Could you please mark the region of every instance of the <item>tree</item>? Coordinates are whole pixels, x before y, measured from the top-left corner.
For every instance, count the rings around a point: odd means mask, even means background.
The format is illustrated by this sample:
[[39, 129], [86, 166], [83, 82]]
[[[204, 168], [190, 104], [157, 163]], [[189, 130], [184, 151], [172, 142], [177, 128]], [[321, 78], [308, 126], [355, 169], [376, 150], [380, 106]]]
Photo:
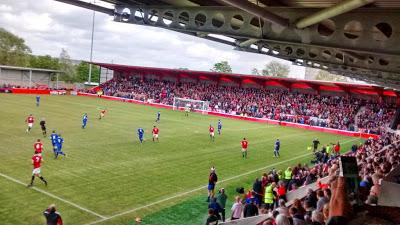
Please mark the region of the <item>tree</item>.
[[25, 40], [9, 32], [2, 28], [0, 28], [0, 64], [6, 65], [17, 66], [27, 66], [28, 64], [28, 56], [31, 52], [31, 49], [25, 44]]
[[[76, 75], [77, 73], [76, 80], [78, 82], [84, 82], [88, 81], [89, 69], [89, 63], [85, 62], [82, 61], [76, 68]], [[91, 82], [99, 82], [100, 70], [101, 69], [97, 66], [92, 65], [92, 71]]]
[[275, 61], [271, 61], [270, 63], [266, 64], [263, 70], [262, 71], [262, 75], [265, 76], [283, 77], [287, 77], [290, 71], [290, 67], [288, 65]]
[[226, 61], [220, 61], [222, 62], [215, 63], [212, 69], [210, 70], [214, 72], [228, 73], [232, 73], [232, 69], [228, 62]]
[[62, 80], [68, 82], [72, 82], [76, 81], [76, 69], [74, 65], [73, 66], [72, 61], [68, 53], [65, 49], [62, 49], [60, 55], [59, 59], [60, 63], [60, 70], [63, 72], [60, 78]]
[[35, 68], [50, 69], [55, 70], [59, 70], [60, 68], [60, 63], [58, 59], [57, 58], [53, 58], [50, 56], [49, 55], [41, 56], [30, 55], [29, 58], [29, 67]]
[[256, 68], [254, 68], [251, 70], [251, 74], [254, 75], [260, 75], [260, 71]]
[[319, 71], [315, 78], [316, 80], [333, 81], [342, 82], [346, 82], [350, 80], [346, 77], [329, 73], [328, 71], [323, 70], [319, 70]]
[[188, 70], [190, 69], [185, 67], [182, 67], [178, 68], [178, 70]]

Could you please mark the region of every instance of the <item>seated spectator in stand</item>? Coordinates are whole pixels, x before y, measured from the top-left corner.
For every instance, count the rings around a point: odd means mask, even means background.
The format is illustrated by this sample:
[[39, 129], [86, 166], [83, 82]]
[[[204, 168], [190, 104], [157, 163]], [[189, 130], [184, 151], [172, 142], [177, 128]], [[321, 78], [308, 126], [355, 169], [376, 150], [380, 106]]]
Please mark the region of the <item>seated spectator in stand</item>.
[[326, 198], [323, 191], [322, 190], [318, 190], [317, 193], [317, 198], [318, 198], [316, 210], [319, 212], [322, 212], [322, 210], [325, 204], [329, 202], [329, 201], [327, 197]]
[[295, 225], [306, 225], [306, 223], [304, 219], [304, 215], [303, 215], [299, 213], [297, 208], [293, 206], [289, 209], [289, 212], [292, 219], [292, 224]]
[[276, 211], [281, 215], [283, 215], [287, 217], [291, 216], [289, 214], [289, 210], [286, 206], [286, 202], [282, 199], [280, 199], [279, 202], [279, 207], [278, 207], [274, 210]]
[[289, 218], [283, 215], [278, 215], [276, 218], [276, 225], [291, 225], [290, 220], [288, 219]]

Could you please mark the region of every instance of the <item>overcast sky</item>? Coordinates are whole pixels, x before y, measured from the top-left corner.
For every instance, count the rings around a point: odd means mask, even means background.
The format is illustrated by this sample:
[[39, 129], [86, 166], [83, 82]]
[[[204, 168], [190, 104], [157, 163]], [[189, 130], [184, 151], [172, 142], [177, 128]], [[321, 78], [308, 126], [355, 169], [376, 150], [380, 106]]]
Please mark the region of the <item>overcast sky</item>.
[[[261, 68], [274, 58], [257, 54], [235, 51], [229, 46], [163, 29], [113, 22], [112, 17], [96, 12], [93, 60], [99, 62], [112, 62], [118, 64], [172, 68], [184, 67], [195, 70], [209, 70], [215, 62], [226, 60], [230, 63], [235, 73], [249, 74], [252, 68]], [[66, 49], [73, 59], [89, 60], [92, 15], [91, 11], [51, 0], [0, 0], [0, 26], [26, 40], [27, 45], [31, 47], [33, 54], [59, 56], [62, 48]], [[304, 67], [292, 66], [290, 62], [282, 61], [291, 66], [290, 77], [303, 78], [304, 74]]]

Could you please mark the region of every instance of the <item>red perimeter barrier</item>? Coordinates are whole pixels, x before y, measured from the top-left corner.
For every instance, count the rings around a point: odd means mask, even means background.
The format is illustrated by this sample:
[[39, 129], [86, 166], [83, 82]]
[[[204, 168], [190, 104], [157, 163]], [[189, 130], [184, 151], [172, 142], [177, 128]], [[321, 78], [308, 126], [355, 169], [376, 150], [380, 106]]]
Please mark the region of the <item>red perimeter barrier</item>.
[[[263, 118], [245, 117], [241, 116], [209, 111], [207, 114], [210, 115], [241, 120], [278, 125], [303, 129], [315, 131], [335, 134], [345, 136], [357, 137], [366, 139], [372, 137], [370, 138], [378, 139], [380, 135], [341, 130], [329, 128], [320, 127], [301, 124], [282, 121], [267, 119]], [[120, 97], [106, 96], [102, 95], [101, 98], [109, 100], [117, 101], [126, 102], [143, 105], [147, 105], [160, 108], [172, 109], [173, 107], [169, 105], [154, 103], [149, 103], [137, 100], [121, 98]], [[78, 96], [99, 97], [95, 94], [93, 94], [78, 92]], [[195, 110], [196, 112], [201, 113], [201, 110]]]
[[46, 95], [50, 94], [50, 90], [43, 90], [35, 89], [19, 88], [12, 88], [12, 93], [15, 94], [46, 94]]

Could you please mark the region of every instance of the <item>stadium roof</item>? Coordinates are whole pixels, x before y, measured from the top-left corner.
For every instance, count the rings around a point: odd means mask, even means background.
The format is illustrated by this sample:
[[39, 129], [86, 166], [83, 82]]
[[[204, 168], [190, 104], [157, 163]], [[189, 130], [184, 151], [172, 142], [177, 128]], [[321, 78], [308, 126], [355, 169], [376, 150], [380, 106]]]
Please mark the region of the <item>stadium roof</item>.
[[34, 71], [41, 72], [56, 73], [60, 73], [63, 71], [55, 70], [46, 69], [38, 68], [22, 67], [13, 66], [1, 65], [0, 64], [0, 69], [16, 70], [23, 71]]
[[316, 91], [328, 91], [353, 93], [386, 96], [395, 97], [400, 96], [399, 92], [376, 85], [362, 84], [355, 84], [339, 82], [332, 82], [309, 80], [305, 80], [289, 78], [283, 78], [254, 75], [248, 75], [229, 73], [222, 73], [206, 71], [200, 71], [176, 69], [160, 68], [136, 66], [102, 63], [94, 62], [93, 64], [118, 72], [126, 74], [139, 74], [145, 76], [154, 75], [162, 77], [168, 76], [178, 78], [176, 79], [189, 78], [197, 80], [209, 80], [217, 82], [233, 82], [239, 84], [253, 84], [261, 86], [268, 86], [281, 87], [291, 89], [312, 89]]
[[323, 69], [333, 73], [400, 90], [400, 1], [396, 0], [249, 0], [104, 0], [91, 4], [81, 0], [56, 0], [66, 3], [108, 14], [117, 22], [163, 28], [230, 45], [237, 50], [267, 55], [291, 61], [293, 64]]

